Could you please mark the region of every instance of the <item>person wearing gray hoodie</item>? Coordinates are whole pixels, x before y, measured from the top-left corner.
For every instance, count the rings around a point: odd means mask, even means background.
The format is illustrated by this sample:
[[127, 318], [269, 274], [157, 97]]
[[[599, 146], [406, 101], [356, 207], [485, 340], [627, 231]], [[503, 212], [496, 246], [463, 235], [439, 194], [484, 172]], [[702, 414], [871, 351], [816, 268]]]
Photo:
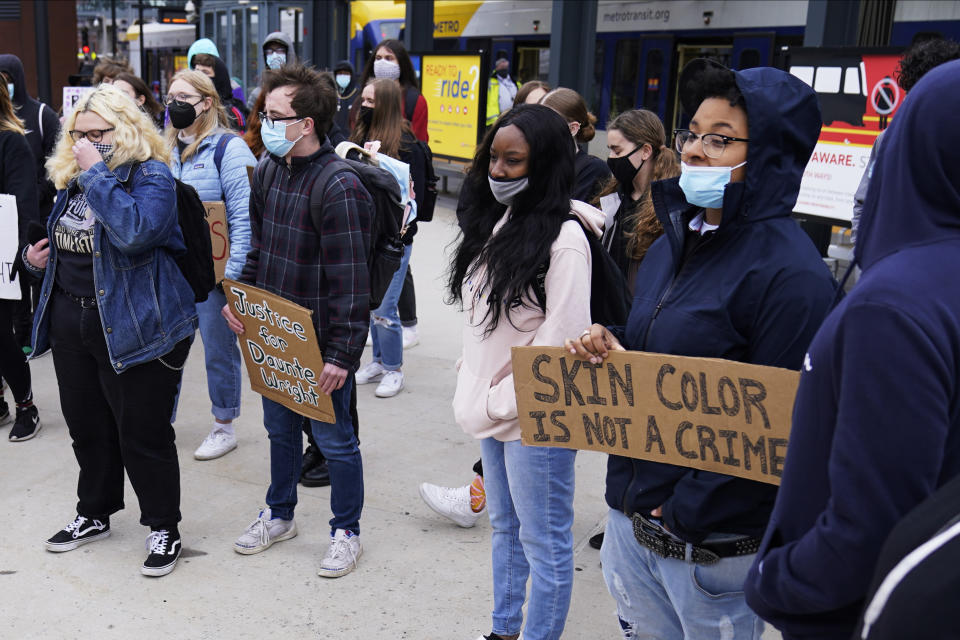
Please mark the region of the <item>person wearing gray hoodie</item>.
[[[288, 35], [280, 31], [276, 31], [267, 35], [262, 44], [263, 57], [267, 69], [278, 69], [287, 64], [295, 64], [299, 62], [293, 41]], [[258, 84], [250, 93], [247, 102], [248, 109], [252, 110], [260, 93], [261, 88]]]

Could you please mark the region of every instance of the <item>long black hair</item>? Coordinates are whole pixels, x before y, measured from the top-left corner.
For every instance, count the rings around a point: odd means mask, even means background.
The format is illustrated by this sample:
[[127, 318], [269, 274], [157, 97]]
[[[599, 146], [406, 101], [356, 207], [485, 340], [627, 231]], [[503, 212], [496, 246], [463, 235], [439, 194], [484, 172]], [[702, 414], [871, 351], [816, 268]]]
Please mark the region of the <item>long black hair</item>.
[[373, 68], [377, 51], [385, 47], [393, 53], [400, 68], [400, 76], [398, 80], [403, 87], [417, 87], [417, 77], [410, 57], [404, 45], [400, 40], [392, 39], [386, 39], [379, 43], [368, 58], [362, 72], [359, 87], [364, 87], [374, 76]]
[[[550, 249], [570, 211], [570, 199], [574, 182], [574, 149], [566, 121], [552, 109], [539, 105], [518, 105], [501, 115], [485, 136], [477, 151], [464, 185], [470, 199], [462, 219], [461, 233], [448, 274], [448, 303], [463, 303], [462, 284], [484, 268], [483, 282], [477, 282], [474, 289], [487, 293], [486, 334], [495, 330], [503, 314], [509, 319], [510, 309], [520, 306], [546, 308], [536, 298], [534, 290], [538, 274], [549, 257]], [[495, 236], [493, 230], [507, 208], [495, 200], [489, 186], [490, 147], [498, 131], [506, 126], [517, 126], [529, 146], [528, 167], [529, 187], [515, 197], [509, 219]]]

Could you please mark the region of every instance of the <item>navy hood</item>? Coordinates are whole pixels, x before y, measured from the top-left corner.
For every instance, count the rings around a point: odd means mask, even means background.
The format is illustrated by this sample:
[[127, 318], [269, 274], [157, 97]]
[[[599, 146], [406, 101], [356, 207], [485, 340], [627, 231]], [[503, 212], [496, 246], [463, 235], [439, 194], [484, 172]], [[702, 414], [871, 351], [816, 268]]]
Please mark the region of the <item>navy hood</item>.
[[16, 55], [8, 54], [2, 54], [0, 57], [0, 71], [7, 75], [14, 85], [14, 93], [12, 101], [17, 107], [23, 107], [25, 103], [37, 103], [28, 95], [26, 86], [24, 69], [21, 61]]
[[219, 57], [215, 57], [215, 74], [213, 79], [213, 83], [221, 100], [225, 105], [229, 105], [233, 96], [233, 91], [232, 86], [227, 68], [223, 60]]
[[957, 88], [957, 79], [960, 75], [960, 61], [953, 61], [941, 65], [928, 72], [911, 91], [884, 135], [883, 149], [875, 165], [863, 211], [854, 258], [865, 271], [882, 258], [899, 250], [932, 242], [960, 234], [960, 129], [951, 123], [960, 111], [960, 92]]

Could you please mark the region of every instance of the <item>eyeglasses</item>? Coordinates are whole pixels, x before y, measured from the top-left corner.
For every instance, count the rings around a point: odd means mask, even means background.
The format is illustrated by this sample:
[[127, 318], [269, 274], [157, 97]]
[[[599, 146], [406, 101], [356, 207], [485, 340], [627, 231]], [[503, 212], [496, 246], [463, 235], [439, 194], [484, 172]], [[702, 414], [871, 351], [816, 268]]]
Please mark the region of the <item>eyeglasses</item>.
[[732, 137], [714, 133], [699, 135], [687, 129], [674, 129], [675, 143], [677, 151], [683, 153], [686, 146], [694, 143], [698, 138], [701, 142], [703, 152], [707, 157], [715, 159], [721, 157], [727, 145], [733, 142], [749, 142], [749, 139]]
[[[272, 118], [268, 116], [263, 112], [259, 112], [258, 116], [262, 125], [266, 126], [272, 130], [277, 122], [295, 120], [299, 122], [304, 119], [296, 115], [293, 116]], [[291, 124], [296, 124], [295, 122]]]
[[105, 133], [116, 130], [114, 128], [110, 128], [106, 129], [94, 129], [86, 131], [72, 130], [68, 132], [72, 139], [76, 142], [85, 137], [89, 141], [95, 143], [100, 142]]
[[[165, 106], [169, 106], [173, 102], [182, 102], [189, 103], [189, 99], [197, 99], [202, 100], [202, 97], [198, 95], [181, 93], [174, 95], [167, 95], [163, 97], [162, 101]], [[190, 106], [194, 106], [198, 103], [195, 103]]]

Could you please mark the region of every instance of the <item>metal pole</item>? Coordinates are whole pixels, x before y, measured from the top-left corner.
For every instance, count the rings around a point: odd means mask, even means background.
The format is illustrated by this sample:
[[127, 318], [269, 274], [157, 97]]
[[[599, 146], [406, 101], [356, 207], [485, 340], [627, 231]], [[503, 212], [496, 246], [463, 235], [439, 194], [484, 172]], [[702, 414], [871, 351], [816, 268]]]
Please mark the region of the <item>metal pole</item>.
[[406, 16], [404, 32], [404, 44], [409, 51], [420, 52], [432, 51], [433, 47], [434, 17], [434, 5], [433, 0], [406, 0]]
[[563, 86], [574, 90], [581, 94], [588, 104], [591, 102], [594, 82], [593, 77], [596, 46], [596, 36], [597, 0], [581, 0], [577, 2], [568, 2], [561, 0], [553, 0], [551, 23], [549, 81], [552, 87]]
[[48, 7], [47, 0], [36, 0], [34, 7], [35, 41], [37, 65], [37, 90], [40, 101], [52, 105], [51, 94], [50, 61], [50, 47], [48, 21]]
[[116, 59], [117, 51], [117, 31], [116, 8], [116, 0], [111, 0], [111, 55]]

